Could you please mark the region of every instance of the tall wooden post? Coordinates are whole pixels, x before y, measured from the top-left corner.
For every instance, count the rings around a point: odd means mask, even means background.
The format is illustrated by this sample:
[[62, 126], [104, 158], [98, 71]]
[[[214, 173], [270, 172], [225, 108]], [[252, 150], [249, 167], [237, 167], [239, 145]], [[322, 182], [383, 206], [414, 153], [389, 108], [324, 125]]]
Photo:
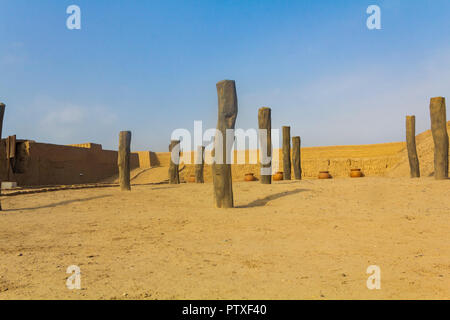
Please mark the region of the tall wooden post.
[[[2, 132], [3, 122], [5, 110], [6, 107], [4, 103], [0, 103], [0, 142], [2, 137]], [[0, 196], [1, 194], [1, 180], [0, 182]], [[0, 203], [0, 211], [2, 210], [1, 201]], [[9, 161], [9, 159], [6, 160]]]
[[286, 126], [282, 126], [283, 138], [283, 162], [284, 180], [291, 180], [291, 154], [290, 139], [291, 141], [290, 132], [290, 127]]
[[447, 179], [449, 166], [448, 160], [449, 140], [447, 129], [446, 114], [446, 105], [444, 97], [436, 97], [431, 99], [430, 106], [431, 123], [431, 127], [434, 143], [434, 157], [435, 175], [435, 179], [440, 180]]
[[131, 191], [130, 176], [130, 156], [131, 140], [131, 136], [132, 136], [130, 131], [121, 131], [119, 137], [119, 146], [118, 157], [119, 177], [120, 187], [122, 191]]
[[292, 140], [292, 158], [294, 171], [294, 175], [296, 180], [300, 180], [302, 179], [301, 158], [301, 141], [300, 137], [293, 137]]
[[410, 172], [411, 178], [420, 178], [420, 172], [419, 161], [417, 153], [416, 145], [415, 122], [415, 116], [406, 116], [406, 135], [407, 149], [410, 168]]
[[2, 134], [3, 122], [5, 110], [6, 107], [4, 103], [0, 103], [0, 140], [2, 136]]
[[169, 183], [172, 184], [180, 184], [179, 172], [180, 152], [180, 141], [178, 140], [172, 140], [169, 146], [169, 150], [171, 154], [169, 170]]
[[227, 137], [227, 130], [234, 130], [238, 111], [238, 106], [235, 81], [229, 80], [225, 80], [217, 83], [218, 105], [218, 122], [214, 150], [213, 154], [214, 158], [212, 166], [212, 171], [214, 187], [215, 205], [218, 208], [234, 208], [232, 183], [231, 162], [230, 163], [232, 144], [234, 141], [234, 137]]
[[204, 183], [204, 155], [205, 147], [203, 146], [199, 146], [197, 150], [195, 165], [195, 182], [198, 183]]
[[12, 135], [5, 139], [6, 145], [6, 154], [7, 164], [6, 168], [7, 172], [7, 181], [10, 181], [10, 173], [13, 173], [11, 169], [11, 165], [14, 160], [16, 156], [16, 135]]
[[261, 181], [262, 184], [271, 184], [272, 180], [272, 151], [271, 128], [271, 108], [264, 107], [259, 109], [258, 114], [258, 122], [260, 130], [265, 130], [266, 134], [265, 136], [260, 134], [260, 148], [261, 152], [260, 157]]

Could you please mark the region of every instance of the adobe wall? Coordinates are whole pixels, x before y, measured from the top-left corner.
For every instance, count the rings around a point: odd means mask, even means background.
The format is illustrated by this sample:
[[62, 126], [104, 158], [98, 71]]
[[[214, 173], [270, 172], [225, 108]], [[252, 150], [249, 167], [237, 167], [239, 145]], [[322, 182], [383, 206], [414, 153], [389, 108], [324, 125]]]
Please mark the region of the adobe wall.
[[[348, 177], [350, 173], [350, 169], [357, 168], [361, 168], [365, 176], [385, 176], [387, 171], [396, 165], [400, 161], [400, 157], [380, 157], [376, 158], [365, 158], [343, 159], [327, 159], [307, 160], [301, 161], [302, 169], [302, 177], [308, 179], [314, 179], [318, 177], [319, 171], [329, 171], [334, 178], [344, 177]], [[243, 181], [246, 173], [253, 173], [259, 180], [260, 176], [260, 167], [256, 164], [242, 164], [238, 165], [232, 165], [232, 170], [233, 180], [238, 181]], [[194, 175], [195, 171], [195, 165], [183, 165], [179, 168], [183, 169], [180, 173], [180, 177], [186, 181], [190, 175]], [[205, 181], [208, 182], [212, 182], [212, 173], [210, 165], [205, 165], [204, 173]], [[279, 171], [283, 171], [282, 162], [279, 167]]]
[[[303, 178], [317, 178], [319, 171], [329, 171], [333, 177], [348, 177], [351, 169], [360, 167], [366, 176], [385, 176], [388, 170], [398, 164], [401, 159], [401, 155], [400, 151], [404, 149], [405, 143], [387, 143], [383, 144], [350, 146], [310, 147], [306, 148], [302, 148], [301, 153], [302, 172]], [[246, 150], [247, 151], [235, 151], [234, 156], [236, 161], [238, 157], [245, 160], [245, 164], [234, 164], [232, 167], [233, 180], [243, 180], [246, 173], [254, 173], [256, 177], [260, 178], [260, 173], [259, 165], [251, 162], [250, 159], [259, 161], [259, 152]], [[193, 164], [185, 165], [182, 163], [180, 168], [183, 169], [180, 173], [180, 177], [186, 180], [189, 176], [194, 174], [195, 168]], [[169, 166], [170, 153], [166, 153], [157, 153], [159, 160], [160, 166]], [[212, 181], [211, 170], [211, 166], [205, 165], [205, 181]], [[278, 163], [279, 171], [283, 171], [282, 151], [278, 149]], [[205, 151], [206, 163], [211, 163], [211, 151]], [[193, 163], [195, 154], [191, 153], [186, 157], [191, 158], [191, 163]]]
[[[14, 163], [15, 173], [10, 172], [10, 181], [17, 181], [19, 186], [60, 185], [102, 182], [118, 174], [117, 159], [117, 151], [102, 150], [101, 145], [91, 143], [67, 146], [39, 143], [32, 141], [17, 141], [17, 156]], [[302, 166], [304, 178], [316, 178], [319, 171], [328, 170], [335, 177], [347, 177], [351, 168], [361, 168], [366, 176], [384, 176], [388, 170], [397, 165], [401, 159], [401, 150], [405, 148], [405, 143], [389, 143], [391, 144], [302, 148]], [[131, 153], [131, 169], [156, 167], [160, 166], [169, 167], [170, 152], [158, 152], [143, 151]], [[245, 159], [246, 164], [232, 165], [233, 180], [243, 180], [245, 173], [253, 173], [259, 178], [259, 165], [250, 163], [252, 158], [259, 162], [258, 152], [246, 150], [246, 151], [235, 151], [234, 156], [237, 161], [238, 156]], [[5, 146], [4, 138], [0, 143], [0, 180], [7, 181]], [[181, 164], [180, 178], [186, 179], [194, 173], [194, 164], [188, 165]], [[210, 166], [206, 165], [205, 172], [205, 180], [209, 183], [212, 179]], [[279, 170], [283, 172], [282, 161], [282, 155], [280, 150], [278, 160]], [[207, 162], [211, 160], [211, 152], [207, 150], [206, 155]], [[194, 158], [194, 153], [187, 153], [193, 164]]]
[[[10, 181], [16, 181], [19, 186], [56, 185], [61, 185], [99, 182], [109, 177], [118, 173], [117, 161], [118, 155], [117, 151], [102, 150], [101, 145], [89, 144], [74, 146], [66, 146], [33, 142], [31, 141], [17, 142], [17, 155], [14, 163], [15, 173], [10, 175]], [[5, 157], [5, 140], [2, 139], [0, 149], [0, 173], [2, 181], [7, 180], [7, 163]], [[139, 153], [132, 153], [130, 160], [131, 169], [139, 167]]]

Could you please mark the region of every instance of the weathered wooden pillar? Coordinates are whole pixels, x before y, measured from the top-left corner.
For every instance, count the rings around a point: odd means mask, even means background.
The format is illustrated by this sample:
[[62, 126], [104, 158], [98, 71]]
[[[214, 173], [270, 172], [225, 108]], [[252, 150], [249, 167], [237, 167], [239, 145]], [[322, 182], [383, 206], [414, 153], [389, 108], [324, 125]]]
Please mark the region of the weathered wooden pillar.
[[419, 161], [417, 153], [416, 145], [415, 122], [415, 116], [406, 116], [406, 135], [407, 149], [410, 168], [410, 172], [411, 178], [420, 178], [420, 172]]
[[[0, 103], [0, 142], [2, 137], [2, 132], [3, 122], [5, 110], [6, 107], [4, 103]], [[0, 182], [0, 196], [1, 194], [1, 180]], [[0, 203], [0, 211], [2, 210], [1, 201]], [[8, 160], [9, 162], [9, 159]]]
[[[259, 108], [258, 115], [258, 121], [260, 132], [260, 151], [261, 149], [260, 158], [261, 180], [261, 184], [271, 184], [272, 180], [272, 151], [271, 128], [271, 109], [267, 107]], [[261, 131], [266, 132], [265, 136]]]
[[300, 137], [293, 137], [292, 140], [292, 158], [294, 171], [294, 175], [296, 180], [302, 180], [301, 158], [301, 141]]
[[169, 170], [169, 183], [172, 184], [180, 184], [179, 172], [180, 152], [180, 141], [178, 140], [172, 140], [169, 146], [169, 150], [171, 154]]
[[130, 159], [131, 137], [132, 135], [130, 131], [122, 131], [119, 135], [119, 146], [118, 157], [119, 177], [120, 187], [122, 191], [131, 191], [130, 176]]
[[291, 141], [290, 132], [290, 127], [286, 126], [282, 126], [283, 138], [283, 162], [284, 180], [291, 180], [291, 154], [290, 139]]
[[434, 159], [435, 175], [435, 179], [440, 180], [447, 179], [449, 166], [448, 160], [449, 140], [447, 129], [446, 112], [446, 105], [444, 97], [437, 97], [431, 99], [430, 105], [431, 125], [432, 134], [434, 142]]
[[200, 145], [197, 149], [196, 159], [195, 164], [195, 182], [198, 183], [204, 183], [204, 155], [205, 147]]
[[0, 103], [0, 139], [2, 138], [2, 134], [3, 122], [5, 110], [6, 107], [4, 103]]
[[238, 106], [235, 81], [227, 80], [217, 82], [218, 106], [218, 120], [216, 136], [214, 144], [212, 171], [214, 187], [215, 205], [218, 208], [234, 208], [232, 183], [231, 162], [227, 163], [231, 158], [231, 148], [235, 138], [227, 135], [227, 130], [234, 130], [238, 111]]
[[11, 169], [11, 165], [14, 160], [16, 156], [16, 135], [12, 135], [14, 136], [10, 136], [5, 140], [6, 146], [6, 154], [7, 164], [6, 168], [7, 172], [7, 181], [10, 181], [10, 173], [13, 173]]

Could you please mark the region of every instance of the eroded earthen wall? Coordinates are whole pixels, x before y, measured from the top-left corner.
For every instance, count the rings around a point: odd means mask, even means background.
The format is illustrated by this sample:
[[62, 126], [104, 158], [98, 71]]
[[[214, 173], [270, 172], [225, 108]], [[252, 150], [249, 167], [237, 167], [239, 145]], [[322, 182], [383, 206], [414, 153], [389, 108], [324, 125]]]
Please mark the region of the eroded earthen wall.
[[[317, 178], [319, 171], [329, 171], [333, 177], [348, 177], [350, 173], [350, 169], [360, 168], [366, 176], [384, 176], [388, 170], [395, 166], [401, 159], [400, 152], [404, 147], [404, 143], [385, 143], [387, 144], [369, 145], [319, 147], [301, 148], [302, 158], [301, 162], [303, 178]], [[259, 165], [254, 163], [259, 161], [259, 155], [257, 151], [247, 151], [235, 151], [234, 155], [236, 164], [238, 159], [244, 160], [244, 164], [237, 164], [232, 166], [233, 180], [243, 180], [246, 173], [254, 173], [259, 178]], [[182, 162], [181, 167], [180, 177], [185, 180], [195, 172], [194, 164], [184, 165]], [[283, 171], [282, 151], [278, 149], [274, 153], [273, 167], [278, 164], [279, 171]], [[170, 153], [156, 153], [161, 166], [168, 166]], [[212, 178], [211, 173], [211, 167], [206, 164], [204, 173], [206, 182], [211, 182]], [[205, 155], [206, 163], [211, 163], [211, 151], [206, 150]], [[187, 159], [191, 159], [193, 164], [194, 155], [191, 153], [187, 153]]]
[[[11, 169], [9, 180], [17, 182], [19, 186], [53, 185], [62, 185], [100, 182], [105, 179], [118, 173], [117, 160], [118, 155], [116, 151], [102, 150], [101, 146], [93, 144], [91, 149], [88, 144], [77, 146], [64, 146], [26, 141], [17, 143], [17, 155]], [[5, 153], [5, 140], [2, 140], [0, 147], [0, 173], [2, 181], [8, 180], [7, 170], [6, 169], [7, 165]], [[132, 169], [139, 167], [139, 155], [132, 152], [130, 161]]]

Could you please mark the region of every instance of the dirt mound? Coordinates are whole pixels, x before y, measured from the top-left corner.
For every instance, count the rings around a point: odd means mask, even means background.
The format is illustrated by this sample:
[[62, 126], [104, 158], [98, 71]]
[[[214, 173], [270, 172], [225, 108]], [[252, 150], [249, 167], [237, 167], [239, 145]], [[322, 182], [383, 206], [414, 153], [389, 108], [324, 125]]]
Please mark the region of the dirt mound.
[[[421, 176], [425, 177], [434, 175], [434, 144], [431, 129], [420, 134], [416, 136], [417, 153], [418, 153]], [[410, 173], [409, 162], [406, 147], [404, 147], [401, 152], [401, 161], [395, 166], [387, 172], [387, 176], [392, 177], [407, 177]], [[447, 124], [447, 128], [450, 137], [450, 120]]]

